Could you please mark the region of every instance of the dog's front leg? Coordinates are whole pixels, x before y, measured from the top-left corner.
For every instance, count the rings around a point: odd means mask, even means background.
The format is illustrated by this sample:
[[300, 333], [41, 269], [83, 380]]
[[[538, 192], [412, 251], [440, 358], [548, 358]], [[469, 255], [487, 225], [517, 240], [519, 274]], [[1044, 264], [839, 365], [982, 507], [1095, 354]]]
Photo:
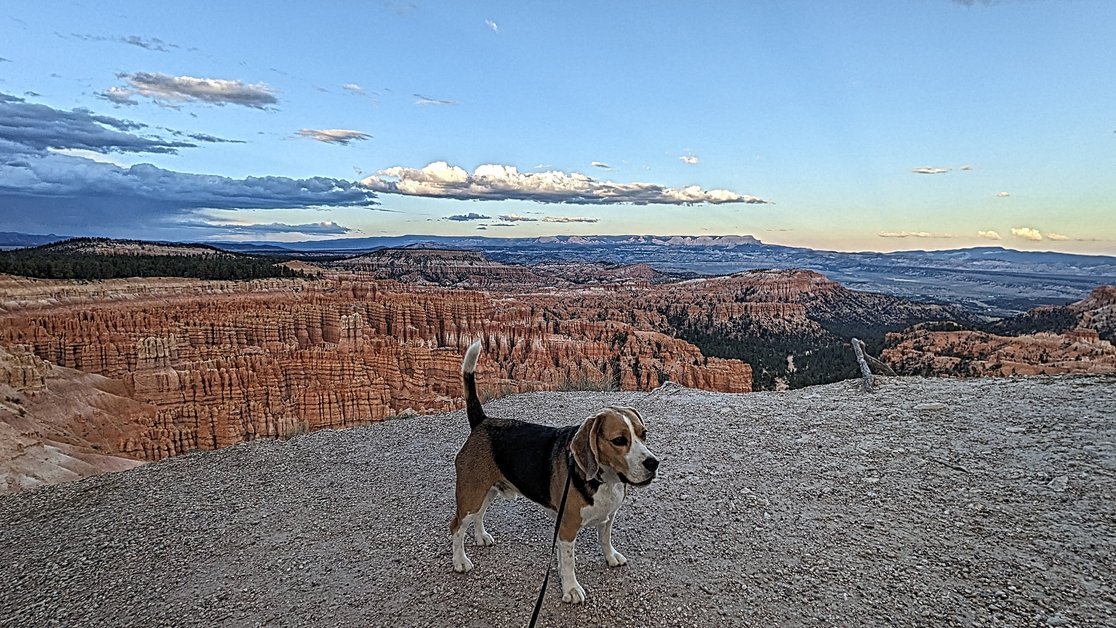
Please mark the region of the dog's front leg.
[[458, 522], [455, 518], [456, 527], [451, 527], [451, 534], [453, 550], [453, 567], [455, 572], [460, 573], [467, 573], [473, 569], [473, 564], [466, 554], [464, 547], [464, 537], [468, 526], [472, 520], [472, 515], [471, 515]]
[[612, 546], [611, 539], [611, 534], [613, 521], [615, 515], [612, 515], [603, 523], [597, 527], [600, 548], [609, 567], [615, 567], [627, 564], [627, 559]]
[[575, 549], [576, 535], [570, 541], [559, 539], [557, 553], [563, 593], [563, 602], [578, 604], [583, 603], [586, 598], [586, 591], [578, 582], [575, 575]]

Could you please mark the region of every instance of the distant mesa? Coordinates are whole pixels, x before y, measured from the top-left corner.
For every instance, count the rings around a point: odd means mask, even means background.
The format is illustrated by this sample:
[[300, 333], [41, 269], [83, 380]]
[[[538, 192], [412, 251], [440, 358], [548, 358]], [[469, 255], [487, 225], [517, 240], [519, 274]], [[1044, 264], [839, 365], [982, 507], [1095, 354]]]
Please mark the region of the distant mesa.
[[[1043, 304], [1060, 305], [1081, 299], [1097, 284], [1116, 283], [1116, 257], [1012, 250], [994, 246], [936, 251], [915, 251], [846, 253], [767, 244], [749, 235], [707, 236], [596, 235], [513, 238], [462, 236], [404, 235], [291, 242], [219, 242], [210, 244], [221, 250], [322, 263], [386, 248], [422, 248], [483, 251], [488, 262], [524, 266], [542, 274], [541, 266], [554, 263], [601, 263], [617, 266], [644, 264], [670, 276], [718, 275], [763, 268], [814, 270], [853, 288], [915, 300], [957, 304], [983, 317], [1013, 316]], [[467, 274], [457, 280], [462, 287], [500, 284], [483, 278], [469, 278]], [[7, 234], [15, 241], [50, 237]], [[417, 275], [414, 280], [438, 283], [441, 279]]]
[[603, 284], [614, 286], [637, 284], [648, 286], [653, 283], [661, 283], [680, 277], [657, 271], [647, 264], [620, 264], [569, 262], [546, 263], [529, 266], [493, 261], [480, 251], [435, 248], [434, 243], [417, 243], [403, 248], [386, 248], [362, 255], [326, 263], [329, 268], [362, 274], [366, 278], [387, 279], [408, 283], [460, 288], [480, 288], [505, 291], [520, 291], [553, 288], [567, 288], [578, 285]]
[[63, 240], [70, 239], [70, 236], [61, 236], [53, 234], [37, 235], [39, 234], [29, 234], [14, 232], [0, 232], [0, 250], [16, 248], [39, 246]]
[[209, 256], [232, 257], [236, 255], [207, 244], [163, 242], [101, 238], [74, 238], [39, 246], [38, 250], [45, 251], [114, 256]]
[[447, 287], [480, 288], [500, 286], [513, 287], [531, 287], [553, 284], [550, 280], [527, 267], [493, 262], [477, 251], [454, 250], [430, 248], [386, 248], [360, 256], [339, 260], [329, 264], [330, 268], [359, 273], [369, 279], [390, 279], [408, 283], [417, 283]]

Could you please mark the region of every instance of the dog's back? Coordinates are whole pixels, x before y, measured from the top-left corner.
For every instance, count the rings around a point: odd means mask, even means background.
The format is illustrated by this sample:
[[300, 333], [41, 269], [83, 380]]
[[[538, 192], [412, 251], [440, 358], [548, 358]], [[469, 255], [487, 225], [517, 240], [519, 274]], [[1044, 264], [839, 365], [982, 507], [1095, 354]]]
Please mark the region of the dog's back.
[[488, 417], [484, 411], [476, 389], [475, 372], [481, 345], [479, 340], [468, 348], [462, 363], [462, 375], [466, 397], [467, 414], [472, 433], [462, 451], [471, 468], [476, 465], [471, 461], [478, 457], [491, 460], [501, 476], [498, 483], [502, 490], [512, 489], [527, 498], [548, 508], [556, 508], [551, 497], [553, 460], [563, 460], [564, 448], [578, 427], [558, 428], [511, 419]]

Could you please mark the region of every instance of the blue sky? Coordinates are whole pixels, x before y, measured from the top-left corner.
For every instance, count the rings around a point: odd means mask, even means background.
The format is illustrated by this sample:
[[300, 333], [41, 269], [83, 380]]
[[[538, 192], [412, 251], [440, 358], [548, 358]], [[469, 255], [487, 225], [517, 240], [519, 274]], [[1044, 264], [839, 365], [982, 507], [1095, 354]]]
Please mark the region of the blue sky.
[[175, 239], [298, 239], [414, 233], [503, 236], [567, 234], [752, 234], [767, 242], [843, 250], [884, 250], [999, 245], [1023, 249], [1116, 254], [1116, 20], [1116, 3], [1102, 0], [775, 2], [444, 3], [430, 2], [238, 2], [230, 4], [6, 1], [0, 32], [0, 230]]

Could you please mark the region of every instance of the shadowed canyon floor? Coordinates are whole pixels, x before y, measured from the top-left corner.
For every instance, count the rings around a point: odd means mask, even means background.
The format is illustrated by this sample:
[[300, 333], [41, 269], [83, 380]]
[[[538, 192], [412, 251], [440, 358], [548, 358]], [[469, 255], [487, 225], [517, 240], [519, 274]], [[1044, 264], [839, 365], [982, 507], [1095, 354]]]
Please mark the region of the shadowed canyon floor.
[[[975, 380], [884, 379], [876, 393], [863, 395], [854, 381], [797, 390], [731, 395], [668, 386], [651, 393], [529, 393], [489, 403], [489, 413], [557, 424], [571, 424], [610, 402], [634, 405], [649, 419], [650, 443], [663, 462], [658, 481], [633, 493], [619, 515], [613, 541], [631, 562], [609, 570], [597, 551], [594, 531], [583, 531], [578, 546], [578, 576], [590, 596], [585, 606], [563, 605], [553, 580], [539, 621], [542, 626], [913, 625], [1112, 625], [1116, 544], [1116, 379], [1109, 377], [1046, 377]], [[469, 427], [461, 411], [337, 431], [321, 431], [284, 441], [260, 441], [172, 458], [129, 470], [0, 498], [0, 625], [219, 626], [497, 626], [525, 624], [547, 560], [550, 519], [531, 503], [498, 501], [488, 513], [495, 546], [469, 548], [476, 569], [465, 576], [452, 573], [447, 523], [452, 510], [453, 458]]]

